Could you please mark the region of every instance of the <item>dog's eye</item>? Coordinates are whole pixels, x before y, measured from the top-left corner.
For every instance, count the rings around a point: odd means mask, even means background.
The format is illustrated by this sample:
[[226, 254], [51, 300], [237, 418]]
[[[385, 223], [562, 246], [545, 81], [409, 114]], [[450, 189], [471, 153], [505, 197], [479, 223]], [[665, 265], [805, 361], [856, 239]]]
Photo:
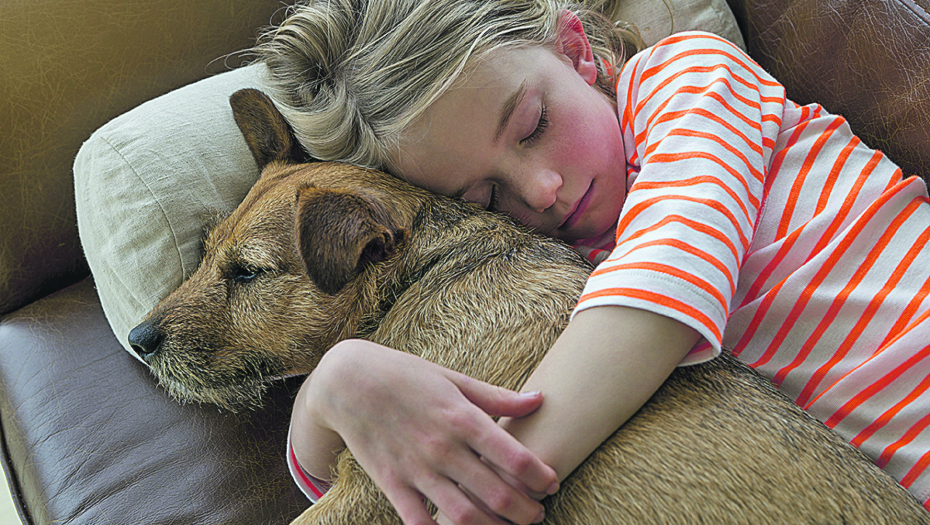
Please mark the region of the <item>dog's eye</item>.
[[262, 273], [261, 270], [252, 269], [243, 267], [238, 267], [233, 271], [232, 279], [235, 283], [240, 284], [248, 283], [252, 281], [256, 278]]

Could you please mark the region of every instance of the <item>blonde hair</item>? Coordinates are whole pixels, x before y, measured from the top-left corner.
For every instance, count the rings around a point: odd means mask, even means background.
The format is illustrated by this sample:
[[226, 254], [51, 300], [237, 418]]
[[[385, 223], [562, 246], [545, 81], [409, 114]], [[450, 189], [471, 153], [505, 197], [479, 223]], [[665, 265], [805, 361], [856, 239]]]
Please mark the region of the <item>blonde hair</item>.
[[308, 154], [318, 160], [336, 160], [391, 171], [402, 132], [452, 85], [473, 58], [507, 46], [553, 45], [558, 35], [557, 21], [562, 10], [572, 10], [581, 20], [600, 66], [597, 84], [608, 95], [615, 90], [614, 70], [643, 45], [637, 31], [630, 25], [614, 22], [618, 0], [584, 0], [580, 3], [567, 0], [316, 0], [293, 5], [282, 23], [264, 32], [254, 50], [269, 69], [269, 95], [273, 98]]

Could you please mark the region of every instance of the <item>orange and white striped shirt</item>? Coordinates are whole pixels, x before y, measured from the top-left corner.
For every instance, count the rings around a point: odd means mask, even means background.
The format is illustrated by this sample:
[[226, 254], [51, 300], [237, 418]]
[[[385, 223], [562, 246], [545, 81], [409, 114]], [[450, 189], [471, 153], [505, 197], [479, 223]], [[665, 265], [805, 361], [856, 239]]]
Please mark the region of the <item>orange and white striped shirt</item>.
[[629, 189], [610, 256], [593, 272], [576, 311], [605, 304], [638, 307], [674, 318], [700, 331], [704, 340], [689, 353], [684, 364], [706, 361], [725, 348], [771, 379], [788, 396], [862, 450], [930, 508], [930, 301], [925, 300], [930, 289], [930, 202], [924, 182], [916, 177], [903, 180], [901, 170], [881, 153], [866, 146], [852, 133], [845, 120], [816, 105], [800, 106], [786, 99], [784, 88], [733, 44], [707, 33], [682, 33], [668, 38], [632, 58], [619, 73], [618, 106], [627, 154]]

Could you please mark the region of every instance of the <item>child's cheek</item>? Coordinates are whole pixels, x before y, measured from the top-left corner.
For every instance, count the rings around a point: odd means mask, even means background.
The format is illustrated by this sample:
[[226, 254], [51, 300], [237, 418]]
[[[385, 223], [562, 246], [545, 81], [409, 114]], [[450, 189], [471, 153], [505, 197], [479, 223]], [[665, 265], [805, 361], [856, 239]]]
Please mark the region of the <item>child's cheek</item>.
[[580, 118], [569, 118], [567, 124], [562, 129], [556, 143], [560, 146], [560, 157], [574, 166], [589, 164], [596, 159], [598, 154], [595, 147], [598, 137], [598, 130]]

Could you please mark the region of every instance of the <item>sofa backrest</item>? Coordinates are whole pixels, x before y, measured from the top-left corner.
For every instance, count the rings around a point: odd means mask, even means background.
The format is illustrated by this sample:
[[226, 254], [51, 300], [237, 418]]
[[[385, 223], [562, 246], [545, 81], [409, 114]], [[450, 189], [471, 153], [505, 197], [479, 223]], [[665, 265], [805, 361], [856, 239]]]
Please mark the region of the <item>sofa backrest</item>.
[[789, 98], [801, 104], [818, 102], [829, 111], [846, 117], [854, 131], [871, 147], [882, 150], [900, 165], [906, 175], [919, 175], [930, 182], [930, 0], [728, 0], [741, 28], [750, 55], [785, 85]]
[[[127, 0], [118, 4], [88, 0], [36, 3], [17, 0], [0, 4], [0, 169], [0, 316], [89, 274], [78, 242], [71, 177], [72, 160], [84, 140], [102, 124], [148, 99], [240, 63], [238, 58], [225, 62], [220, 57], [253, 44], [256, 28], [268, 24], [285, 3], [278, 0], [204, 0], [195, 2], [176, 0]], [[800, 103], [818, 101], [830, 111], [844, 115], [867, 143], [886, 152], [909, 174], [930, 175], [930, 0], [728, 0], [737, 18], [750, 54], [787, 86], [789, 97]]]
[[145, 0], [127, 0], [119, 3], [79, 0], [36, 3], [18, 0], [0, 4], [0, 161], [0, 316], [88, 275], [77, 234], [71, 171], [73, 159], [84, 140], [107, 121], [151, 98], [241, 63], [241, 56], [223, 60], [224, 55], [252, 46], [257, 28], [268, 24], [284, 4], [278, 0]]

